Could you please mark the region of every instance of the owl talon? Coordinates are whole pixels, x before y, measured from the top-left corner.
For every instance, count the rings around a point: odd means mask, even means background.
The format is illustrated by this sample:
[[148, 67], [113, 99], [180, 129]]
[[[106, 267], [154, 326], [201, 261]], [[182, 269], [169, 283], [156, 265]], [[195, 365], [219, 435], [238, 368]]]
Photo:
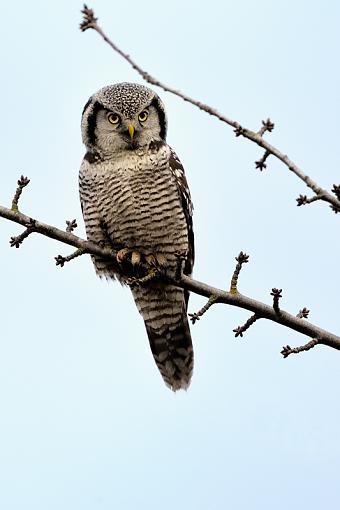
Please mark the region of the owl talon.
[[116, 255], [117, 262], [121, 264], [128, 260], [130, 260], [131, 264], [134, 266], [139, 264], [141, 260], [141, 253], [137, 251], [133, 250], [129, 248], [124, 248], [120, 250], [119, 250]]
[[131, 262], [133, 266], [138, 265], [140, 264], [141, 258], [141, 253], [137, 251], [132, 251], [131, 256]]
[[156, 267], [157, 263], [157, 260], [154, 254], [150, 254], [150, 255], [145, 256], [145, 260], [148, 265], [152, 267]]
[[161, 253], [156, 253], [155, 256], [157, 262], [157, 266], [161, 268], [165, 267], [167, 262], [166, 257]]
[[154, 268], [162, 268], [166, 266], [166, 258], [163, 254], [159, 253], [152, 253], [152, 254], [145, 256], [145, 260], [148, 265]]
[[124, 249], [120, 249], [116, 254], [116, 258], [117, 262], [121, 264], [127, 259], [127, 255], [129, 254], [131, 250], [128, 248], [122, 248]]
[[138, 278], [134, 277], [131, 277], [126, 279], [126, 284], [130, 287], [139, 286], [139, 282]]

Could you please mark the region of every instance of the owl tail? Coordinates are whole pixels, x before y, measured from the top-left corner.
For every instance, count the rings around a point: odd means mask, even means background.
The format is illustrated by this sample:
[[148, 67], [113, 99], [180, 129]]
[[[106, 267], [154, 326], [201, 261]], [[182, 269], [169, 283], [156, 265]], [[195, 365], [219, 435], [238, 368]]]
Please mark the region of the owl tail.
[[181, 389], [187, 389], [190, 384], [193, 370], [193, 350], [190, 332], [186, 315], [183, 314], [182, 321], [171, 329], [169, 328], [161, 333], [154, 329], [145, 322], [147, 332], [151, 349], [157, 366], [161, 374], [166, 385], [174, 391]]
[[146, 329], [151, 349], [154, 359], [166, 385], [175, 392], [180, 389], [187, 389], [190, 384], [193, 370], [194, 358], [192, 342], [187, 318], [185, 298], [182, 290], [174, 287], [167, 286], [159, 289], [151, 288], [140, 288], [135, 292], [133, 292], [137, 306], [144, 319]]

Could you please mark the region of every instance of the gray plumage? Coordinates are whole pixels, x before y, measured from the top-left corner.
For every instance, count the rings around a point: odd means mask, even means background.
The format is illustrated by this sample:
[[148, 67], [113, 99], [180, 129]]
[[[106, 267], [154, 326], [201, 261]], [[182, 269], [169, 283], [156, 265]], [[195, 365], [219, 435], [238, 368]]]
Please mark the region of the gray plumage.
[[[122, 271], [117, 273], [110, 262], [96, 257], [92, 257], [97, 274], [124, 282], [132, 273], [140, 277], [141, 271], [138, 267], [139, 258], [150, 265], [162, 266], [172, 276], [178, 264], [178, 253], [185, 253], [184, 272], [191, 275], [194, 259], [194, 243], [192, 225], [192, 204], [183, 168], [176, 155], [166, 143], [167, 122], [163, 103], [153, 91], [142, 85], [123, 83], [105, 87], [92, 96], [85, 106], [82, 119], [82, 137], [87, 150], [80, 169], [79, 179], [80, 197], [88, 239], [113, 249], [130, 258], [128, 262], [122, 261]], [[193, 367], [193, 351], [187, 316], [188, 293], [174, 286], [161, 284], [154, 279], [142, 286], [133, 286], [131, 290], [138, 309], [144, 320], [153, 356], [165, 382], [174, 391], [187, 388], [190, 383]]]

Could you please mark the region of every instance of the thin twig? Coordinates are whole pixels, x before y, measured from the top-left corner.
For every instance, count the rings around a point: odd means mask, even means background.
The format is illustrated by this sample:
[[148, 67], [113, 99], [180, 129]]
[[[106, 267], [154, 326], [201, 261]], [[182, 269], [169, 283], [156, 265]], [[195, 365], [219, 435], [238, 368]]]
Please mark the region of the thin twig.
[[301, 346], [292, 348], [288, 345], [283, 347], [281, 353], [285, 359], [286, 358], [290, 355], [290, 354], [304, 352], [302, 351], [307, 351], [314, 347], [320, 342], [316, 339], [312, 340], [306, 344]]
[[233, 332], [235, 333], [235, 337], [236, 339], [239, 335], [242, 339], [243, 336], [243, 333], [253, 325], [260, 317], [255, 313], [241, 326], [237, 326], [237, 328], [233, 329]]
[[17, 182], [17, 188], [14, 197], [12, 201], [12, 207], [11, 207], [13, 211], [18, 211], [18, 202], [20, 197], [22, 193], [23, 188], [27, 186], [29, 184], [30, 180], [22, 175], [18, 181]]
[[56, 263], [57, 266], [64, 267], [64, 264], [86, 253], [87, 252], [83, 249], [77, 249], [77, 250], [68, 256], [65, 257], [61, 255], [59, 255], [55, 257]]
[[263, 156], [259, 160], [255, 161], [255, 167], [261, 171], [267, 167], [266, 160], [270, 154], [269, 151], [266, 150]]
[[243, 337], [243, 333], [248, 329], [249, 329], [251, 325], [255, 323], [260, 317], [256, 314], [254, 314], [241, 326], [236, 327], [233, 331], [235, 333], [235, 337], [239, 337], [237, 336]]
[[207, 302], [198, 312], [190, 313], [188, 314], [193, 325], [194, 324], [209, 310], [209, 309], [215, 302], [216, 304], [217, 298], [213, 295], [211, 296], [210, 296]]
[[[222, 114], [217, 110], [161, 82], [140, 67], [129, 55], [125, 53], [114, 43], [109, 38], [98, 25], [93, 10], [84, 5], [83, 13], [84, 18], [80, 26], [81, 30], [84, 31], [90, 28], [96, 31], [112, 49], [125, 59], [140, 75], [145, 81], [152, 85], [159, 87], [165, 91], [173, 94], [188, 102], [225, 123], [234, 128], [235, 136], [242, 136], [250, 140], [263, 148], [282, 162], [300, 179], [310, 188], [314, 191], [315, 195], [322, 197], [321, 199], [331, 204], [332, 209], [336, 212], [340, 212], [340, 199], [321, 187], [307, 175], [284, 153], [263, 139], [261, 130], [258, 132], [254, 132]], [[267, 127], [266, 131], [271, 131]]]
[[10, 246], [12, 247], [19, 248], [24, 240], [32, 233], [35, 231], [35, 222], [36, 221], [31, 218], [29, 218], [29, 220], [26, 224], [26, 229], [23, 233], [18, 236], [10, 238]]
[[237, 286], [239, 274], [241, 270], [243, 264], [248, 263], [249, 259], [249, 255], [246, 254], [241, 251], [237, 257], [234, 258], [237, 262], [237, 264], [232, 277], [229, 292], [233, 294], [237, 293], [238, 291]]
[[309, 198], [305, 195], [300, 194], [298, 198], [296, 198], [297, 206], [300, 206], [312, 203], [312, 202], [320, 200], [323, 200], [323, 195], [315, 195]]
[[34, 224], [34, 230], [35, 232], [50, 238], [54, 239], [71, 246], [82, 249], [93, 255], [96, 255], [100, 257], [109, 259], [115, 270], [119, 273], [120, 269], [119, 265], [115, 257], [116, 254], [110, 249], [101, 247], [95, 243], [88, 241], [76, 236], [70, 232], [66, 232], [55, 227], [33, 219], [26, 215], [20, 212], [0, 206], [0, 216], [8, 220], [24, 226], [30, 225], [33, 220]]
[[282, 289], [273, 288], [271, 293], [270, 294], [272, 297], [273, 295], [273, 309], [274, 309], [276, 313], [280, 313], [279, 302], [279, 300], [282, 296]]
[[84, 4], [82, 11], [81, 11], [83, 15], [83, 20], [81, 24], [80, 25], [80, 30], [84, 32], [85, 31], [90, 28], [94, 28], [95, 24], [96, 26], [97, 19], [94, 15], [94, 11], [92, 9], [88, 8], [86, 4]]
[[266, 121], [262, 120], [262, 126], [258, 132], [257, 134], [262, 137], [266, 131], [271, 132], [272, 132], [275, 126], [275, 124], [268, 118]]

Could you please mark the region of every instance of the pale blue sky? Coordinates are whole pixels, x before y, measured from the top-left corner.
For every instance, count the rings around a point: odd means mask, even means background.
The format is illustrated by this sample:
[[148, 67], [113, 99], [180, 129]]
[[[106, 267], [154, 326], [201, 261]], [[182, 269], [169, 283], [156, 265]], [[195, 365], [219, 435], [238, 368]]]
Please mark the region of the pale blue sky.
[[[196, 359], [193, 381], [188, 393], [173, 394], [165, 387], [154, 364], [141, 319], [127, 290], [96, 278], [89, 258], [84, 257], [60, 269], [54, 266], [54, 255], [70, 253], [67, 247], [33, 234], [19, 250], [9, 248], [8, 239], [22, 229], [1, 219], [0, 238], [1, 270], [0, 377], [0, 508], [5, 510], [182, 509], [199, 510], [338, 509], [340, 504], [340, 398], [340, 353], [323, 347], [283, 361], [280, 351], [284, 344], [298, 345], [306, 341], [302, 336], [265, 321], [258, 322], [240, 339], [235, 339], [231, 330], [249, 317], [249, 313], [219, 305], [192, 328]], [[152, 74], [255, 130], [269, 115], [277, 125], [268, 138], [325, 188], [340, 182], [339, 120], [339, 3], [335, 1], [179, 1], [109, 2], [94, 0], [91, 4], [108, 34]], [[253, 168], [262, 151], [234, 135], [230, 128], [169, 94], [159, 91], [169, 113], [169, 140], [185, 166], [195, 205], [196, 278], [226, 289], [234, 266], [234, 257], [241, 249], [251, 256], [240, 277], [240, 291], [269, 303], [271, 287], [283, 287], [282, 307], [293, 313], [305, 306], [311, 309], [310, 320], [339, 334], [339, 218], [321, 202], [297, 209], [294, 198], [308, 190], [284, 166], [270, 158], [263, 174]], [[2, 65], [1, 168], [0, 204], [10, 204], [19, 174], [29, 175], [31, 183], [20, 200], [23, 212], [62, 228], [66, 219], [78, 218], [78, 235], [84, 235], [78, 196], [77, 174], [83, 151], [80, 134], [80, 113], [89, 96], [103, 85], [123, 81], [141, 81], [136, 73], [93, 32], [79, 32], [81, 1], [3, 2], [0, 52]], [[188, 309], [195, 312], [205, 301], [193, 295]]]

